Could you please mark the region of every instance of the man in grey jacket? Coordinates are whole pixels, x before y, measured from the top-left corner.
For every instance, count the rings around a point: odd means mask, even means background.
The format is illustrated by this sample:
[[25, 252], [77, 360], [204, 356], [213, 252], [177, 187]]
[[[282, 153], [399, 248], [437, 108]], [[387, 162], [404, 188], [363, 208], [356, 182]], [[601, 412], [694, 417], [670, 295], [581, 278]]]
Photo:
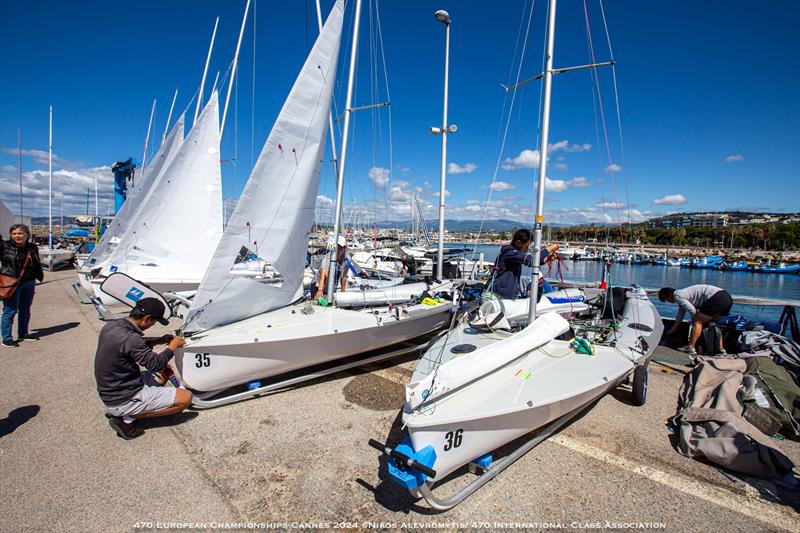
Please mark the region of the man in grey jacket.
[[[687, 312], [691, 318], [691, 327], [688, 345], [679, 349], [692, 356], [696, 355], [695, 346], [702, 333], [704, 326], [709, 322], [728, 315], [732, 306], [732, 299], [729, 293], [721, 288], [704, 284], [697, 284], [679, 290], [669, 287], [660, 288], [658, 295], [660, 301], [679, 304], [679, 309], [673, 327], [667, 332], [666, 336], [674, 335], [678, 330]], [[722, 342], [720, 337], [720, 352], [725, 353]]]
[[[163, 387], [171, 372], [167, 364], [172, 359], [174, 350], [186, 344], [183, 338], [166, 335], [157, 339], [146, 340], [143, 333], [157, 322], [168, 325], [164, 304], [156, 298], [141, 298], [128, 317], [111, 321], [102, 328], [98, 342], [94, 370], [99, 395], [106, 407], [108, 422], [121, 438], [129, 440], [140, 436], [144, 431], [135, 424], [137, 419], [165, 416], [181, 412], [191, 405], [192, 393], [183, 388]], [[152, 345], [168, 343], [168, 347], [158, 354], [152, 350]], [[142, 373], [140, 366], [148, 369]]]

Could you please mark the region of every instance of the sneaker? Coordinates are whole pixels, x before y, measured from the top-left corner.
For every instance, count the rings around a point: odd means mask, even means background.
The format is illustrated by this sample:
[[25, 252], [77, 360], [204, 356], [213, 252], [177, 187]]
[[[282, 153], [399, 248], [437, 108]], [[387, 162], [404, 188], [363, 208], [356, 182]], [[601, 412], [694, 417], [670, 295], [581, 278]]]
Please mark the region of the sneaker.
[[680, 348], [678, 348], [678, 351], [685, 353], [691, 356], [696, 356], [697, 354], [696, 350], [692, 347], [687, 345]]
[[728, 355], [727, 351], [724, 348], [719, 350], [718, 355]]
[[12, 340], [3, 340], [2, 342], [2, 346], [7, 347], [18, 347], [19, 345], [20, 344], [16, 341]]
[[106, 414], [109, 424], [116, 432], [118, 436], [126, 440], [131, 440], [140, 436], [145, 432], [134, 423], [125, 423], [121, 417], [109, 416], [111, 415]]
[[32, 334], [26, 334], [24, 335], [19, 335], [17, 341], [17, 342], [21, 342], [25, 340], [34, 340], [38, 341], [40, 339], [38, 335]]

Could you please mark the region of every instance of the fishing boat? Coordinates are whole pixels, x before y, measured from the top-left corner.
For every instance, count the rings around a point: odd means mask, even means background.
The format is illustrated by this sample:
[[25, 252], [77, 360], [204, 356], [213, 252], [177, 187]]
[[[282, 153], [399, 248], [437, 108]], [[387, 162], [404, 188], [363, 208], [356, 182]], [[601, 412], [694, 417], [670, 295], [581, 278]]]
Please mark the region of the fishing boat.
[[754, 271], [758, 273], [792, 274], [800, 273], [800, 264], [788, 264], [783, 262], [779, 262], [776, 266], [772, 266], [768, 265], [755, 267]]
[[755, 267], [747, 261], [737, 261], [729, 263], [724, 261], [718, 265], [719, 270], [728, 271], [740, 272], [741, 271], [747, 271], [752, 272]]
[[[185, 319], [183, 329], [188, 343], [175, 353], [176, 368], [182, 382], [194, 391], [194, 404], [198, 407], [212, 407], [244, 399], [321, 375], [320, 365], [335, 363], [323, 371], [330, 372], [408, 352], [451, 321], [456, 303], [435, 297], [453, 290], [450, 282], [437, 283], [426, 291], [426, 298], [404, 298], [404, 302], [357, 308], [327, 305], [334, 297], [319, 302], [301, 297], [309, 233], [312, 225], [323, 156], [343, 23], [344, 1], [336, 1], [276, 120], [215, 251]], [[277, 284], [264, 284], [247, 277], [230, 275], [231, 265], [243, 247], [265, 260], [279, 272], [283, 281]], [[361, 1], [356, 3], [342, 152], [337, 192], [341, 192], [346, 166], [347, 146]], [[337, 239], [342, 194], [337, 194], [334, 243]], [[293, 371], [304, 372], [299, 378], [280, 378]], [[343, 359], [368, 354], [354, 363]], [[248, 384], [242, 392], [236, 388]]]
[[[438, 337], [422, 355], [406, 389], [402, 419], [407, 438], [394, 449], [372, 439], [369, 444], [388, 455], [389, 478], [438, 510], [445, 510], [455, 506], [592, 403], [633, 375], [633, 403], [641, 405], [646, 399], [647, 361], [660, 340], [663, 328], [659, 314], [644, 290], [636, 286], [575, 289], [544, 294], [539, 302], [538, 281], [542, 274], [539, 255], [535, 250], [541, 249], [547, 155], [540, 160], [534, 235], [531, 298], [512, 321], [507, 319], [503, 308], [519, 305], [516, 301], [501, 301], [495, 306], [482, 306], [478, 313], [458, 323]], [[549, 0], [547, 46], [542, 114], [541, 147], [548, 146], [550, 93], [553, 73], [553, 56], [556, 0]], [[435, 485], [466, 464], [483, 473], [455, 495], [443, 499], [433, 493]], [[538, 435], [495, 463], [491, 454], [500, 447], [535, 430]], [[544, 302], [569, 306], [548, 310]], [[603, 282], [611, 278], [606, 268]], [[603, 64], [593, 64], [582, 68], [595, 68]]]

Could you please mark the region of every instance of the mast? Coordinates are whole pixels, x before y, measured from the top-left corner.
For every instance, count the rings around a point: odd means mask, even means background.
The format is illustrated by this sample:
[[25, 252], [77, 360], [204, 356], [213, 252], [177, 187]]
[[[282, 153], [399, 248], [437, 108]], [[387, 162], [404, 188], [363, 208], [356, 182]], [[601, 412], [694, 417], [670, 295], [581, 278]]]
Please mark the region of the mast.
[[203, 92], [208, 70], [213, 48], [216, 33], [219, 20], [217, 16], [215, 23], [208, 52], [200, 87], [193, 121], [193, 125], [196, 122], [200, 112], [203, 96]]
[[24, 219], [23, 206], [23, 196], [22, 173], [22, 163], [21, 140], [21, 129], [22, 128], [18, 127], [18, 160], [19, 182], [19, 191], [20, 213], [20, 218], [19, 223], [23, 223]]
[[346, 162], [350, 121], [352, 110], [352, 101], [357, 53], [361, 5], [361, 0], [356, 0], [353, 30], [353, 37], [350, 60], [346, 100], [340, 170], [337, 182], [337, 191], [335, 208], [333, 244], [329, 252], [329, 267], [327, 283], [327, 300], [332, 303], [335, 281], [335, 273], [336, 257], [342, 212], [343, 188], [346, 166]]
[[235, 52], [233, 64], [226, 98], [220, 128], [220, 139], [224, 138], [223, 137], [230, 100], [238, 63], [239, 54], [250, 6], [250, 0], [247, 0], [246, 6], [242, 22]]
[[49, 189], [48, 206], [48, 222], [49, 266], [52, 272], [53, 260], [53, 239], [52, 216], [52, 148], [53, 130], [52, 126], [53, 120], [53, 108], [51, 104], [49, 107], [49, 139], [48, 148], [49, 146], [48, 161]]
[[[334, 124], [332, 115], [333, 109], [329, 114], [329, 135], [334, 167], [334, 175], [336, 179], [338, 188], [339, 175], [339, 171], [336, 147]], [[319, 30], [321, 33], [323, 26], [321, 11], [320, 0], [316, 0], [317, 18]]]
[[443, 268], [445, 220], [446, 180], [446, 145], [448, 130], [447, 114], [448, 110], [448, 89], [449, 67], [449, 55], [450, 33], [451, 20], [449, 15], [446, 11], [440, 10], [435, 13], [436, 19], [445, 24], [446, 28], [445, 60], [444, 71], [444, 82], [443, 113], [442, 124], [440, 133], [442, 137], [440, 183], [439, 208], [439, 233], [438, 246], [436, 279], [441, 282], [443, 278]]
[[553, 62], [556, 4], [557, 0], [549, 0], [547, 28], [547, 47], [544, 77], [540, 158], [536, 200], [534, 235], [533, 260], [531, 279], [531, 288], [528, 323], [532, 323], [536, 317], [536, 309], [541, 271], [542, 222], [543, 218], [545, 184], [547, 168], [551, 95], [553, 70]]
[[145, 141], [143, 157], [142, 162], [142, 172], [144, 172], [146, 166], [148, 146], [154, 117], [154, 113], [156, 108], [156, 99], [154, 99], [151, 109], [150, 119], [149, 120], [147, 133]]
[[164, 132], [162, 136], [162, 144], [165, 140], [169, 130], [169, 126], [174, 107], [178, 93], [178, 88], [176, 88], [170, 108]]

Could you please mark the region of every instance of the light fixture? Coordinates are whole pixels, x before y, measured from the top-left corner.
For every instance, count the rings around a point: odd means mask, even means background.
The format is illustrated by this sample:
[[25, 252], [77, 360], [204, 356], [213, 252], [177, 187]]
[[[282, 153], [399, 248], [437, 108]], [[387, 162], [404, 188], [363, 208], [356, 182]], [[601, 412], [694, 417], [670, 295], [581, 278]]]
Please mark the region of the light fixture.
[[435, 18], [439, 21], [447, 25], [451, 24], [451, 20], [449, 15], [447, 11], [443, 10], [438, 10], [435, 14]]

